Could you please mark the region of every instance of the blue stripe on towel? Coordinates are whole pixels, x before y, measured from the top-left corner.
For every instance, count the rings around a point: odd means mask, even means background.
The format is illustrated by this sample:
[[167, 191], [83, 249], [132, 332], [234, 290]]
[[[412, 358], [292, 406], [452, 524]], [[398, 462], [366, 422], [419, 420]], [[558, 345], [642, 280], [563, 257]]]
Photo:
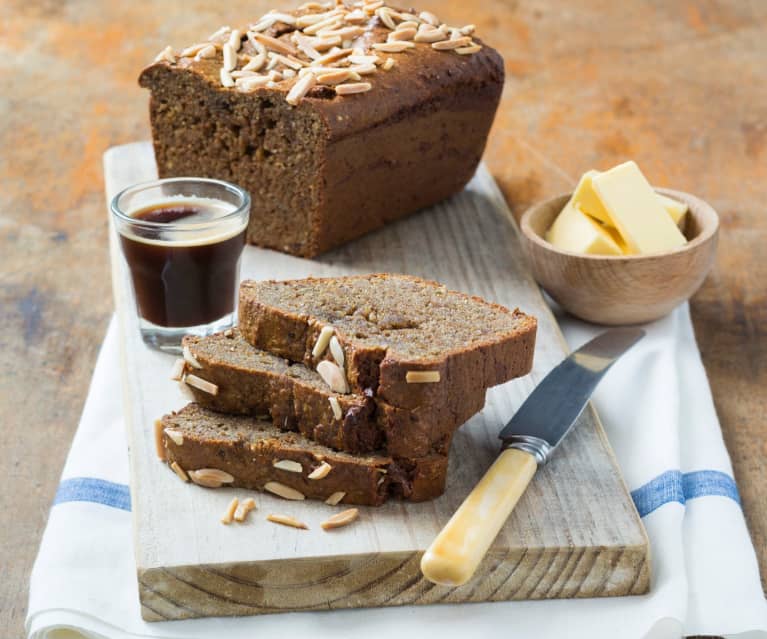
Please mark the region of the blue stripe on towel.
[[95, 478], [83, 477], [77, 477], [64, 480], [60, 483], [52, 505], [70, 502], [91, 502], [127, 511], [131, 510], [130, 488], [126, 485]]
[[633, 499], [640, 516], [644, 517], [666, 503], [676, 502], [684, 505], [687, 500], [707, 496], [721, 496], [728, 497], [740, 505], [740, 499], [737, 487], [733, 478], [726, 474], [719, 471], [707, 470], [697, 471], [684, 474], [677, 470], [665, 472], [631, 493]]

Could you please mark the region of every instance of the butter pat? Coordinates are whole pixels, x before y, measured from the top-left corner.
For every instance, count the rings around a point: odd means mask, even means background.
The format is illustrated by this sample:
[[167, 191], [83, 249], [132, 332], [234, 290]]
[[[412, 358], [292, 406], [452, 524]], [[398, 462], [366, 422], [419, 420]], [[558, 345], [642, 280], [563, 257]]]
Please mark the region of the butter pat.
[[601, 173], [596, 170], [590, 170], [583, 174], [572, 196], [571, 201], [575, 206], [592, 217], [607, 225], [612, 225], [609, 215], [603, 205], [596, 193], [593, 191], [592, 179]]
[[659, 197], [639, 169], [635, 162], [629, 161], [591, 178], [592, 187], [608, 215], [612, 224], [618, 231], [625, 242], [630, 253], [647, 254], [670, 250], [685, 244], [686, 240], [664, 207]]
[[681, 229], [683, 228], [686, 220], [686, 215], [688, 211], [688, 205], [661, 194], [657, 194], [661, 201], [665, 209], [671, 217], [675, 224]]
[[572, 200], [567, 203], [546, 234], [546, 240], [559, 248], [570, 252], [606, 255], [621, 255], [623, 252], [615, 237], [610, 231], [592, 219], [575, 206]]

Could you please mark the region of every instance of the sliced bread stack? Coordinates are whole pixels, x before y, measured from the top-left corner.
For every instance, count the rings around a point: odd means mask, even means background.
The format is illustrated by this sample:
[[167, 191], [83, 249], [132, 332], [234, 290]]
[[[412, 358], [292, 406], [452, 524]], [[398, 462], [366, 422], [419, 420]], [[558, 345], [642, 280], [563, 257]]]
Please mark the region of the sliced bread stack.
[[378, 274], [361, 276], [285, 281], [243, 282], [240, 289], [239, 328], [205, 337], [186, 337], [183, 344], [185, 356], [181, 378], [197, 402], [161, 419], [163, 455], [176, 472], [216, 468], [216, 483], [268, 491], [293, 499], [313, 498], [352, 504], [379, 505], [392, 495], [416, 502], [434, 498], [444, 491], [451, 440], [455, 430], [483, 407], [486, 389], [527, 373], [532, 366], [536, 318], [464, 294], [450, 291], [437, 283], [403, 275]]

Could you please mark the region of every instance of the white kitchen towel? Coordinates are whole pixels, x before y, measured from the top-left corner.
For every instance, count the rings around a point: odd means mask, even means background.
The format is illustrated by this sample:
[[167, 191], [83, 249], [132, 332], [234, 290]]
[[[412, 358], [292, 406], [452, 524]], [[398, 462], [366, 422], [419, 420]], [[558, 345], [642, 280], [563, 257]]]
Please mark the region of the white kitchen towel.
[[[500, 632], [509, 637], [662, 638], [696, 634], [767, 638], [767, 604], [761, 589], [755, 554], [741, 512], [738, 494], [685, 304], [666, 318], [646, 326], [648, 335], [613, 367], [593, 397], [651, 541], [653, 581], [649, 595], [623, 598], [451, 605], [280, 614], [245, 618], [220, 618], [148, 624], [141, 620], [133, 555], [126, 441], [121, 418], [118, 333], [113, 319], [99, 357], [85, 409], [66, 464], [31, 579], [27, 629], [30, 637], [52, 639], [157, 637], [207, 639], [244, 639], [290, 636], [342, 639], [374, 639], [394, 636], [487, 637]], [[563, 316], [559, 318], [571, 347], [576, 347], [599, 332], [599, 328]]]

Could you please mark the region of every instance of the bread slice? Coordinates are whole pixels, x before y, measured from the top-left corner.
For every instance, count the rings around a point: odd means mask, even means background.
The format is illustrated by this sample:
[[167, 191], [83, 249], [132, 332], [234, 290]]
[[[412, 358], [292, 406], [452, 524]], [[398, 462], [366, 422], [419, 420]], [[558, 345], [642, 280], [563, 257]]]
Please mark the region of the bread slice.
[[333, 392], [317, 372], [301, 364], [292, 364], [283, 358], [257, 349], [247, 342], [237, 329], [204, 337], [186, 336], [182, 342], [193, 365], [187, 362], [186, 371], [216, 385], [218, 389], [215, 395], [189, 386], [198, 403], [219, 412], [256, 415], [272, 419], [274, 425], [283, 430], [297, 430], [305, 437], [330, 448], [355, 453], [366, 453], [381, 449], [393, 457], [412, 458], [433, 454], [447, 454], [453, 432], [484, 406], [484, 393], [466, 394], [458, 404], [459, 412], [453, 414], [444, 406], [436, 406], [431, 409], [406, 410], [392, 406], [367, 394], [341, 394]]
[[[432, 455], [408, 461], [396, 460], [386, 455], [357, 456], [332, 450], [304, 438], [300, 434], [281, 431], [269, 422], [245, 416], [231, 416], [213, 412], [192, 402], [181, 410], [162, 417], [162, 444], [167, 464], [175, 464], [186, 472], [213, 468], [228, 473], [233, 479], [227, 486], [264, 490], [267, 483], [275, 482], [298, 492], [306, 498], [325, 500], [339, 492], [345, 493], [340, 503], [366, 505], [381, 505], [389, 496], [416, 502], [438, 497], [444, 490], [448, 462], [446, 455]], [[309, 475], [324, 463], [331, 466], [330, 472], [320, 479], [310, 479]], [[286, 461], [297, 463], [301, 468], [299, 473], [295, 464], [278, 464]], [[294, 466], [295, 470], [285, 469]]]
[[465, 397], [483, 393], [485, 389], [525, 374], [531, 370], [537, 322], [534, 317], [461, 293], [450, 291], [438, 283], [410, 276], [385, 274], [284, 281], [244, 281], [240, 288], [239, 325], [242, 336], [256, 347], [316, 369], [322, 360], [334, 361], [333, 350], [319, 339], [323, 328], [330, 326], [342, 352], [343, 370], [349, 390], [356, 393], [369, 393], [397, 408], [420, 409], [442, 405], [457, 414]]

